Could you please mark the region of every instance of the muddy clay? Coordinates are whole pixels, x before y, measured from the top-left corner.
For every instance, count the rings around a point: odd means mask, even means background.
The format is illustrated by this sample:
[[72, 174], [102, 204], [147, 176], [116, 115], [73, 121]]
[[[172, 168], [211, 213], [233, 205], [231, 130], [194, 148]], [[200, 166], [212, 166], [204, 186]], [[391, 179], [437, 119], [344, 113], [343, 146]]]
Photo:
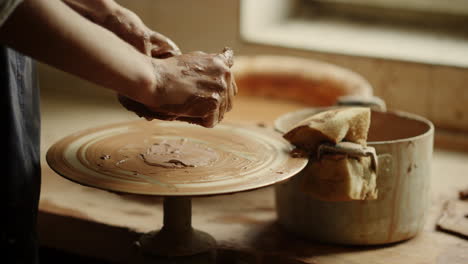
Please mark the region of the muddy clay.
[[159, 81], [162, 85], [156, 87], [156, 93], [154, 105], [147, 106], [122, 95], [118, 97], [120, 103], [128, 110], [135, 112], [138, 116], [146, 118], [147, 120], [158, 119], [171, 121], [176, 120], [183, 121], [207, 127], [213, 127], [223, 119], [225, 112], [231, 111], [233, 98], [237, 92], [235, 81], [229, 69], [233, 64], [233, 51], [226, 47], [220, 54], [208, 54], [201, 52], [194, 52], [172, 57], [164, 60], [165, 64], [157, 64], [153, 62], [157, 73], [160, 74]]
[[213, 129], [208, 129], [197, 126], [171, 122], [148, 122], [140, 121], [117, 124], [76, 133], [57, 142], [48, 152], [47, 159], [52, 168], [67, 178], [86, 185], [119, 192], [161, 195], [210, 195], [220, 193], [230, 193], [262, 187], [287, 179], [305, 166], [307, 160], [291, 158], [288, 153], [292, 147], [275, 132], [252, 125], [244, 126], [220, 125]]
[[195, 167], [211, 165], [218, 157], [216, 151], [209, 147], [191, 142], [186, 139], [180, 139], [178, 140], [165, 140], [159, 143], [155, 143], [148, 147], [145, 153], [140, 154], [146, 164], [154, 166], [158, 166], [166, 168], [176, 168]]

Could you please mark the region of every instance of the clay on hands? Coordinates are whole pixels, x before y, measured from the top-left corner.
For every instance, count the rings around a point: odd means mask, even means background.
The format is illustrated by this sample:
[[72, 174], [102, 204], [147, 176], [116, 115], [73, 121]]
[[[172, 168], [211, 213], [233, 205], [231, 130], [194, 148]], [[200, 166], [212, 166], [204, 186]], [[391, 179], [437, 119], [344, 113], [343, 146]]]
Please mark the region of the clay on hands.
[[202, 52], [194, 52], [176, 56], [165, 59], [154, 59], [153, 62], [158, 81], [158, 85], [154, 89], [153, 93], [154, 97], [144, 102], [140, 103], [119, 94], [119, 101], [124, 107], [140, 116], [150, 120], [154, 119], [169, 120], [177, 120], [197, 124], [206, 127], [213, 127], [223, 119], [225, 112], [231, 110], [233, 97], [237, 92], [237, 87], [230, 69], [233, 64], [233, 51], [227, 47], [220, 54], [209, 54]]

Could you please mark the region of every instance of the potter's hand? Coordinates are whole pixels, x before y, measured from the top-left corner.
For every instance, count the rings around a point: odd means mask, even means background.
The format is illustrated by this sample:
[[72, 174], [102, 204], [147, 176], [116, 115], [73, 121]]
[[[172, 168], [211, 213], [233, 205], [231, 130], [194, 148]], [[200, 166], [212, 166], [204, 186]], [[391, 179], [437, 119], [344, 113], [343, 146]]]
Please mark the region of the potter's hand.
[[119, 96], [120, 102], [127, 108], [148, 119], [179, 120], [198, 124], [207, 127], [212, 127], [222, 120], [224, 113], [232, 108], [232, 101], [234, 96], [237, 92], [237, 88], [232, 74], [230, 68], [233, 64], [233, 54], [232, 50], [225, 48], [221, 54], [208, 54], [201, 52], [190, 53], [176, 56], [166, 59], [154, 59], [153, 63], [157, 80], [152, 92], [153, 98], [143, 98], [138, 100], [145, 105], [143, 105], [123, 96]]
[[121, 7], [116, 9], [113, 13], [109, 14], [106, 19], [102, 22], [102, 26], [113, 32], [118, 36], [136, 48], [141, 52], [149, 56], [161, 58], [169, 57], [181, 54], [180, 50], [174, 42], [165, 36], [159, 33], [153, 31], [146, 26], [136, 14], [125, 8]]
[[65, 0], [63, 1], [76, 11], [89, 19], [95, 23], [109, 30], [141, 52], [149, 56], [160, 58], [165, 58], [180, 54], [180, 50], [174, 42], [165, 36], [148, 28], [135, 13], [119, 5], [112, 0]]

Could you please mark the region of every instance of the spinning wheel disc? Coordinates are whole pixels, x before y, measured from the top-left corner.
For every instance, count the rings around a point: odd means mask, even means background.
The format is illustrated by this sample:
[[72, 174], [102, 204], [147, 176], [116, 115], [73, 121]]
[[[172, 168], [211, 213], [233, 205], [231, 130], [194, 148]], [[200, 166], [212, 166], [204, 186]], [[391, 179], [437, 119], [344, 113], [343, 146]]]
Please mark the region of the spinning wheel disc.
[[306, 165], [307, 159], [290, 157], [291, 146], [275, 132], [253, 126], [221, 124], [212, 129], [176, 122], [148, 122], [143, 120], [105, 126], [76, 133], [64, 138], [53, 145], [47, 153], [47, 161], [51, 168], [64, 177], [81, 184], [107, 190], [129, 193], [164, 196], [199, 196], [223, 194], [245, 191], [267, 186], [290, 178]]

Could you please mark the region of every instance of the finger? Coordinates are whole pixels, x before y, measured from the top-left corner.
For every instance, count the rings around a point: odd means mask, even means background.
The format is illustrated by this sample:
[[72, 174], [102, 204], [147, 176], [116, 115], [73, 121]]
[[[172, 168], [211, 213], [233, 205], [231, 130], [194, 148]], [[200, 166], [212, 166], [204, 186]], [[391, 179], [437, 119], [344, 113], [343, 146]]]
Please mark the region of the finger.
[[225, 47], [221, 53], [217, 55], [229, 68], [231, 68], [233, 64], [233, 57], [234, 55], [233, 50], [228, 47]]
[[226, 72], [228, 73], [225, 73], [225, 77], [226, 81], [225, 80], [226, 88], [227, 88], [226, 91], [227, 103], [226, 112], [231, 110], [232, 108], [233, 94], [232, 79], [232, 75], [230, 72]]
[[227, 103], [226, 102], [226, 97], [222, 95], [220, 95], [221, 99], [220, 97], [220, 102], [218, 110], [218, 122], [219, 122], [223, 119], [226, 108]]
[[215, 107], [211, 109], [212, 115], [218, 121], [222, 120], [225, 111], [227, 106], [226, 95], [226, 84], [223, 82], [226, 80], [213, 81], [208, 78], [204, 80], [197, 81], [197, 87], [200, 92], [204, 92], [206, 97], [214, 99]]
[[114, 31], [114, 32], [118, 37], [132, 46], [137, 50], [142, 53], [149, 56], [151, 53], [151, 44], [149, 43], [147, 35], [143, 32], [142, 31], [138, 31], [130, 27], [130, 25], [126, 25], [129, 26], [125, 28], [120, 31]]
[[147, 56], [152, 56], [151, 47], [147, 45], [144, 46], [144, 51], [141, 52], [143, 53]]
[[153, 44], [158, 45], [162, 45], [162, 43], [166, 43], [170, 44], [167, 46], [173, 47], [175, 51], [176, 50], [179, 50], [178, 46], [170, 39], [164, 35], [160, 33], [153, 31], [150, 29], [147, 30], [151, 32], [150, 36], [150, 40]]
[[232, 107], [232, 98], [230, 92], [231, 86], [230, 88], [231, 81], [231, 77], [230, 72], [227, 73], [227, 78], [223, 81], [225, 81], [224, 86], [225, 88], [223, 92], [223, 96], [224, 96], [223, 100], [224, 102], [223, 115], [220, 120], [223, 118], [225, 113], [229, 111]]
[[231, 86], [231, 81], [230, 79], [228, 83], [227, 83], [226, 96], [227, 103], [226, 104], [225, 112], [229, 112], [232, 109], [233, 99], [231, 91], [232, 87]]
[[135, 113], [140, 117], [144, 117], [148, 120], [152, 120], [154, 118], [153, 113], [147, 106], [130, 98], [120, 94], [118, 94], [118, 100], [122, 106], [124, 106], [126, 109]]
[[172, 47], [170, 47], [166, 44], [161, 45], [163, 46], [159, 46], [152, 44], [151, 45], [151, 55], [156, 58], [167, 57], [165, 58], [169, 57], [181, 55], [181, 51], [179, 49], [175, 49]]
[[230, 82], [228, 89], [226, 93], [227, 95], [227, 103], [226, 112], [230, 111], [232, 109], [233, 103], [233, 99], [231, 83]]
[[236, 85], [233, 79], [232, 78], [229, 86], [229, 91], [228, 89], [229, 94], [230, 104], [228, 109], [226, 110], [228, 111], [232, 110], [233, 106], [233, 104], [235, 93], [236, 86], [234, 85]]
[[144, 54], [150, 56], [151, 54], [151, 48], [152, 46], [150, 42], [150, 32], [138, 17], [134, 14], [130, 13], [127, 18], [126, 23], [123, 23], [121, 30], [118, 34], [120, 38], [121, 38], [133, 46], [139, 51]]
[[155, 48], [152, 48], [150, 55], [154, 58], [163, 59], [164, 59], [175, 56], [179, 54], [178, 52], [171, 51], [167, 51], [159, 48], [159, 47]]
[[214, 93], [221, 94], [225, 89], [223, 85], [208, 78], [203, 78], [202, 76], [202, 79], [197, 81], [196, 83], [197, 89], [201, 92], [208, 92], [208, 94]]
[[[223, 117], [227, 107], [226, 96], [226, 84], [211, 80], [212, 79], [207, 77], [196, 82], [196, 86], [200, 93], [203, 93], [206, 98], [210, 98], [209, 101], [212, 102], [214, 107], [208, 110], [210, 118], [211, 119], [216, 119], [215, 122], [219, 122]], [[222, 79], [221, 82], [225, 82]]]
[[238, 87], [236, 82], [235, 81], [235, 77], [233, 73], [231, 73], [232, 75], [232, 85], [233, 95], [237, 95], [238, 93]]
[[[200, 86], [199, 87], [200, 89], [205, 91], [216, 92], [219, 102], [219, 113], [218, 118], [222, 119], [225, 113], [232, 108], [232, 101], [233, 97], [232, 84], [231, 86], [232, 80], [231, 73], [229, 69], [226, 65], [216, 63], [204, 69], [204, 73], [206, 76], [203, 81], [199, 81]], [[213, 81], [213, 77], [215, 78]]]
[[202, 118], [201, 119], [200, 125], [205, 126], [203, 127], [211, 128], [215, 126], [215, 125], [220, 121], [216, 119], [218, 116], [218, 114], [215, 110], [215, 112], [209, 115]]
[[172, 47], [168, 47], [167, 45], [162, 46], [158, 46], [151, 43], [151, 53], [150, 55], [155, 58], [159, 58], [162, 59], [171, 57], [179, 55], [181, 55], [181, 51], [177, 49], [178, 50], [173, 49]]
[[230, 108], [227, 110], [230, 111], [232, 109], [233, 105], [234, 98], [237, 93], [237, 86], [234, 80], [234, 78], [232, 78], [229, 89], [231, 103], [230, 104]]
[[142, 42], [142, 49], [144, 50], [141, 50], [145, 55], [150, 56], [151, 56], [152, 50], [152, 45], [149, 40], [150, 37], [149, 36], [147, 32], [143, 32], [145, 33], [142, 33], [142, 38], [141, 36], [140, 42]]
[[206, 97], [201, 105], [205, 106], [204, 107], [204, 111], [200, 111], [199, 113], [203, 113], [202, 117], [200, 118], [204, 121], [202, 125], [206, 127], [214, 127], [219, 121], [219, 106], [218, 101], [214, 98], [207, 99]]
[[152, 45], [152, 55], [153, 57], [165, 55], [166, 56], [172, 56], [181, 55], [181, 52], [179, 48], [172, 40], [161, 34], [153, 31], [151, 31], [150, 38], [149, 40]]

